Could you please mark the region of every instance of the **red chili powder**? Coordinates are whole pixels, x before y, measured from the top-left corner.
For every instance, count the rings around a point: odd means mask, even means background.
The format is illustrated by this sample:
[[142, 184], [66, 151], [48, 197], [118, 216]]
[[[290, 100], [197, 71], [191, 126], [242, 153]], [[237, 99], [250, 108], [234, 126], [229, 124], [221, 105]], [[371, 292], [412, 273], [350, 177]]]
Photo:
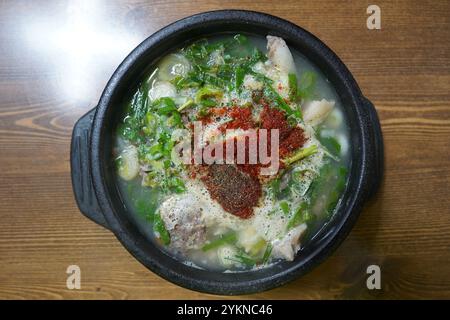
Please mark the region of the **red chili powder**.
[[[226, 211], [244, 219], [251, 217], [253, 213], [253, 207], [256, 206], [262, 193], [261, 188], [260, 173], [261, 163], [250, 164], [248, 155], [249, 149], [249, 141], [245, 142], [245, 150], [246, 160], [244, 164], [238, 164], [234, 165], [226, 164], [215, 164], [207, 166], [205, 175], [201, 178], [210, 193], [211, 197], [217, 201]], [[281, 159], [302, 146], [304, 145], [305, 139], [302, 128], [290, 125], [286, 118], [286, 114], [281, 110], [273, 108], [265, 104], [260, 115], [260, 121], [259, 125], [253, 121], [251, 108], [246, 108], [234, 107], [225, 112], [233, 119], [219, 128], [223, 133], [227, 129], [275, 129], [279, 129], [279, 154]], [[234, 152], [234, 160], [237, 160], [236, 138], [233, 138]], [[214, 114], [223, 115], [224, 111], [222, 109], [211, 112]], [[270, 152], [271, 144], [269, 130], [268, 135], [268, 152]], [[224, 156], [226, 153], [226, 142], [222, 142], [223, 144]], [[280, 169], [284, 166], [280, 161]]]
[[262, 192], [260, 182], [255, 178], [243, 172], [233, 165], [220, 164], [215, 164], [208, 166], [207, 173], [202, 179], [206, 186], [211, 196], [211, 198], [216, 200], [226, 211], [244, 219], [249, 218], [253, 213], [253, 207], [257, 205]]

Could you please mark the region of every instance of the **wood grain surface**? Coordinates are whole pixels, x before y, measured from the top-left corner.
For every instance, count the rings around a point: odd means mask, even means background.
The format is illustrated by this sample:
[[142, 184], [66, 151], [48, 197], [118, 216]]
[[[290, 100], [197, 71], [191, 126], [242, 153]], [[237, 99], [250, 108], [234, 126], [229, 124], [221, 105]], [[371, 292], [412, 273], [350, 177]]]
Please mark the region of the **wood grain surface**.
[[[241, 8], [267, 12], [292, 21], [317, 35], [339, 55], [353, 73], [365, 95], [375, 104], [381, 119], [385, 145], [385, 177], [380, 192], [366, 207], [353, 231], [331, 258], [307, 275], [281, 288], [241, 298], [361, 299], [368, 298], [450, 298], [450, 1], [250, 1], [226, 1], [206, 0], [194, 3], [186, 0], [131, 1], [0, 1], [0, 299], [88, 299], [219, 298], [183, 289], [159, 278], [136, 261], [109, 232], [85, 218], [76, 207], [71, 188], [69, 157], [71, 131], [76, 120], [96, 104], [103, 88], [120, 61], [141, 41], [160, 28], [180, 18], [202, 11], [227, 8]], [[369, 291], [366, 287], [366, 267], [371, 264], [381, 265], [382, 289]], [[381, 7], [382, 30], [366, 29], [366, 7], [374, 3]], [[72, 264], [80, 265], [82, 271], [81, 290], [66, 289], [66, 268]]]

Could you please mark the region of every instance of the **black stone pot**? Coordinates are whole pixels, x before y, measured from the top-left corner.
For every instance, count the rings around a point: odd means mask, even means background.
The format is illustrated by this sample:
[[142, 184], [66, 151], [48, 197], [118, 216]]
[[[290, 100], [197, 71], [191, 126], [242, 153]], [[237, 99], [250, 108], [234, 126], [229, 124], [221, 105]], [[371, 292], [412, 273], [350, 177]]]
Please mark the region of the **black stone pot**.
[[[345, 238], [355, 223], [366, 200], [376, 192], [382, 178], [383, 162], [383, 144], [379, 121], [374, 107], [362, 94], [352, 75], [339, 58], [325, 44], [305, 30], [287, 21], [265, 14], [247, 11], [226, 10], [198, 14], [178, 21], [155, 33], [140, 44], [118, 67], [103, 92], [97, 107], [82, 117], [76, 124], [73, 132], [71, 148], [71, 168], [73, 188], [78, 206], [84, 215], [113, 232], [127, 250], [144, 265], [158, 275], [176, 284], [190, 289], [208, 293], [232, 295], [258, 292], [282, 285], [306, 273], [330, 255]], [[220, 273], [197, 269], [183, 264], [164, 253], [142, 235], [129, 216], [114, 181], [112, 154], [113, 131], [123, 111], [120, 107], [125, 96], [136, 87], [145, 70], [168, 52], [184, 45], [197, 38], [220, 33], [240, 33], [264, 35], [270, 34], [284, 38], [289, 46], [298, 50], [319, 67], [336, 89], [340, 97], [349, 126], [352, 160], [347, 186], [333, 218], [306, 247], [299, 252], [293, 262], [282, 262], [262, 270], [237, 273]]]

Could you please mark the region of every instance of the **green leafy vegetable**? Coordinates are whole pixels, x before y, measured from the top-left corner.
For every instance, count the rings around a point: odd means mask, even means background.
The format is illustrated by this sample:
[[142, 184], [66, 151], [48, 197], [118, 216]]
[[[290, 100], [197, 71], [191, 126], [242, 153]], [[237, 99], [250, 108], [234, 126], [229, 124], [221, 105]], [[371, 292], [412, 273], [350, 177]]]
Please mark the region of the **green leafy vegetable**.
[[250, 67], [257, 62], [265, 60], [265, 55], [256, 48], [251, 48], [249, 40], [244, 36], [239, 34], [230, 39], [210, 43], [205, 39], [196, 42], [184, 49], [180, 52], [192, 63], [192, 70], [184, 77], [177, 77], [171, 81], [178, 90], [190, 87], [202, 87], [206, 85], [210, 85], [222, 89], [228, 89], [239, 88], [241, 82], [246, 73], [250, 72]]
[[281, 177], [277, 177], [270, 182], [269, 187], [270, 194], [273, 199], [277, 199], [281, 192], [280, 188], [281, 182]]
[[294, 114], [294, 112], [291, 108], [279, 94], [273, 89], [271, 85], [270, 86], [266, 85], [263, 91], [264, 94], [267, 99], [276, 107], [282, 110], [289, 116]]
[[334, 161], [331, 161], [326, 164], [320, 169], [318, 177], [312, 183], [308, 192], [310, 198], [311, 206], [314, 206], [318, 202], [323, 201], [323, 199], [327, 199], [326, 203], [323, 204], [327, 214], [331, 215], [339, 200], [341, 194], [345, 188], [346, 185], [347, 171], [346, 167], [338, 167]]
[[319, 135], [319, 139], [321, 143], [331, 154], [335, 156], [339, 156], [341, 150], [341, 146], [335, 137], [320, 137]]
[[172, 113], [177, 113], [178, 111], [175, 103], [172, 99], [167, 97], [164, 97], [157, 100], [152, 103], [152, 108], [157, 114], [162, 115], [168, 115]]
[[280, 208], [282, 209], [283, 213], [287, 215], [288, 213], [289, 215], [290, 210], [289, 205], [286, 201], [282, 201], [281, 203], [280, 201]]
[[240, 66], [236, 68], [235, 73], [235, 87], [239, 93], [241, 91], [241, 87], [244, 81], [245, 73], [246, 75], [246, 71], [242, 66], [241, 68]]
[[206, 101], [214, 101], [210, 99], [219, 99], [223, 96], [223, 92], [221, 89], [211, 86], [207, 85], [197, 91], [195, 98], [195, 103], [196, 103], [200, 104], [205, 102]]
[[291, 218], [288, 222], [286, 229], [288, 231], [294, 228], [303, 223], [307, 223], [315, 219], [315, 215], [311, 213], [306, 202], [303, 202], [299, 207]]
[[298, 89], [298, 95], [303, 99], [311, 99], [314, 97], [315, 91], [316, 86], [317, 76], [314, 72], [308, 71], [302, 74], [300, 78], [300, 83]]
[[216, 100], [212, 99], [204, 99], [199, 102], [199, 103], [202, 107], [206, 107], [208, 108], [216, 106], [219, 103]]
[[237, 241], [237, 237], [235, 232], [229, 232], [229, 233], [222, 235], [218, 238], [203, 246], [202, 249], [204, 252], [217, 248], [226, 244], [233, 244]]
[[138, 143], [142, 141], [142, 123], [147, 112], [148, 108], [148, 86], [144, 83], [137, 91], [134, 95], [130, 103], [127, 108], [127, 115], [124, 119], [122, 124], [119, 127], [119, 134], [129, 141]]
[[154, 215], [153, 222], [153, 229], [155, 233], [164, 245], [169, 245], [170, 243], [170, 235], [166, 228], [165, 227], [164, 223], [159, 213], [158, 213]]
[[290, 119], [294, 118], [296, 122], [297, 121], [302, 119], [302, 114], [300, 108], [292, 108], [274, 88], [272, 87], [273, 81], [261, 74], [256, 73], [252, 72], [250, 73], [259, 81], [263, 82], [264, 86], [263, 93], [264, 97], [271, 103], [273, 107], [283, 110]]
[[182, 193], [186, 191], [186, 188], [184, 183], [183, 180], [178, 177], [173, 177], [168, 180], [169, 185], [169, 188], [173, 191], [177, 193]]
[[141, 187], [139, 183], [131, 182], [127, 186], [127, 192], [137, 213], [148, 221], [153, 223], [153, 220], [158, 201], [158, 194], [153, 193], [149, 189]]
[[147, 95], [148, 85], [147, 80], [140, 87], [134, 96], [128, 109], [127, 114], [123, 122], [119, 127], [119, 131], [126, 140], [138, 146], [138, 157], [140, 162], [149, 168], [144, 174], [142, 184], [149, 187], [158, 188], [165, 192], [184, 192], [185, 188], [182, 180], [178, 177], [179, 173], [179, 169], [176, 164], [172, 162], [171, 153], [175, 143], [171, 138], [173, 130], [184, 127], [181, 116], [173, 99], [166, 97], [161, 98], [149, 103]]

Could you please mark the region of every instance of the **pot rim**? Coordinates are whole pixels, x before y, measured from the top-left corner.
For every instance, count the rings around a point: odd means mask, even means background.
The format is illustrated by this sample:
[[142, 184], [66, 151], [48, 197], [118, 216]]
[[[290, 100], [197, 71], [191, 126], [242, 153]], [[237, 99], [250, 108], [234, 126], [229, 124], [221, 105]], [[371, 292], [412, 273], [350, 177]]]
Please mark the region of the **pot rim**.
[[312, 34], [300, 27], [286, 20], [267, 14], [253, 11], [239, 10], [221, 10], [201, 13], [178, 20], [153, 34], [136, 47], [123, 61], [116, 70], [107, 84], [101, 96], [93, 121], [90, 145], [90, 163], [93, 185], [101, 209], [110, 228], [125, 248], [138, 260], [148, 268], [163, 278], [180, 286], [197, 291], [216, 294], [244, 294], [264, 291], [284, 284], [306, 273], [325, 259], [336, 249], [349, 233], [360, 214], [367, 190], [364, 183], [368, 179], [367, 156], [368, 133], [360, 127], [357, 133], [360, 137], [362, 142], [360, 147], [361, 159], [358, 164], [352, 163], [352, 174], [356, 169], [359, 176], [354, 182], [355, 191], [347, 199], [345, 206], [338, 209], [345, 212], [333, 228], [331, 232], [305, 260], [291, 262], [291, 266], [267, 277], [237, 282], [225, 282], [206, 280], [180, 273], [176, 267], [169, 268], [158, 261], [149, 257], [143, 249], [141, 239], [127, 232], [127, 228], [120, 220], [109, 195], [108, 188], [105, 177], [107, 173], [107, 165], [102, 161], [104, 137], [106, 133], [104, 129], [105, 116], [118, 87], [137, 60], [164, 41], [187, 28], [195, 29], [203, 28], [207, 25], [222, 24], [226, 23], [230, 24], [234, 21], [243, 21], [247, 24], [254, 26], [268, 26], [275, 32], [280, 31], [291, 34], [323, 59], [345, 87], [348, 98], [355, 107], [355, 115], [359, 123], [364, 123], [364, 115], [360, 109], [363, 99], [360, 89], [348, 69], [332, 50]]

